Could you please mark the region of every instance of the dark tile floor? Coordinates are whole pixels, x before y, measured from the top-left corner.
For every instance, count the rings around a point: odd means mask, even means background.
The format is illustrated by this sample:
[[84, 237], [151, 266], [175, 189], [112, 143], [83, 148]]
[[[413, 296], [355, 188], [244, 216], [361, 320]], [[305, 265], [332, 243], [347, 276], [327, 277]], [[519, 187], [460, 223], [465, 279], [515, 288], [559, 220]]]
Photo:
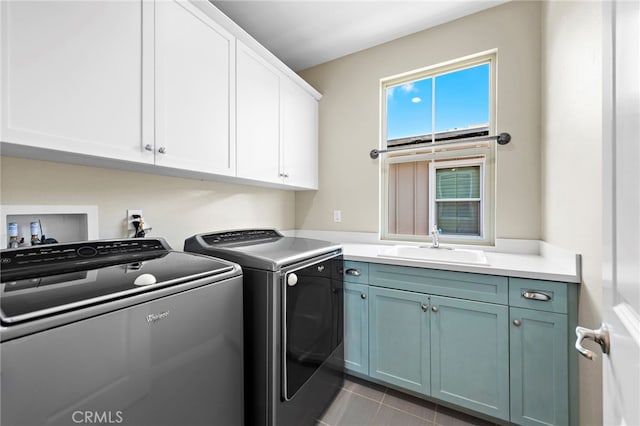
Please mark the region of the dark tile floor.
[[317, 424], [319, 426], [361, 426], [368, 425], [391, 426], [485, 426], [494, 424], [403, 393], [350, 376], [347, 377], [345, 384], [331, 406], [327, 410]]

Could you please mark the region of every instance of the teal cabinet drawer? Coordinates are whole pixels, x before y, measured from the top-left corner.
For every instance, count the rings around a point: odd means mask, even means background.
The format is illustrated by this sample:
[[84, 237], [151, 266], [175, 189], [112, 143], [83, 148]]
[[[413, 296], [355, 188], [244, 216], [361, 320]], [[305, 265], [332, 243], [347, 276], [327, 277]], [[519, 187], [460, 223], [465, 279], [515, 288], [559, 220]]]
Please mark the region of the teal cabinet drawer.
[[471, 273], [436, 270], [402, 266], [379, 264], [371, 263], [369, 267], [369, 284], [376, 286], [459, 298], [507, 305], [508, 301], [508, 277], [493, 276]]
[[345, 282], [349, 282], [361, 284], [368, 284], [369, 280], [369, 264], [365, 262], [349, 261], [344, 261], [344, 265], [343, 276]]
[[537, 280], [516, 278], [509, 278], [509, 305], [512, 306], [551, 312], [563, 313], [567, 313], [567, 286], [572, 284], [558, 282]]

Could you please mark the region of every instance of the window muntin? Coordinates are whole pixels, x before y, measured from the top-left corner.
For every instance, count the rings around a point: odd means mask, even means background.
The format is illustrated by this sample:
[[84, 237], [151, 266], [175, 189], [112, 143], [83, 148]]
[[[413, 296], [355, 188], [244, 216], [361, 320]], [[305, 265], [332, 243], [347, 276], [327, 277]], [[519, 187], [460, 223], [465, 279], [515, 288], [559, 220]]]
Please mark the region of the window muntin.
[[[493, 243], [495, 146], [493, 142], [472, 143], [438, 146], [440, 141], [493, 133], [494, 124], [495, 54], [492, 53], [382, 81], [382, 134], [387, 147], [403, 146], [417, 149], [386, 154], [381, 160], [381, 237], [385, 239], [425, 241], [433, 225], [438, 225], [443, 241], [483, 244]], [[425, 124], [415, 125], [417, 114], [412, 114], [404, 132], [392, 122], [403, 112], [396, 104], [403, 99], [407, 102], [416, 97], [422, 98], [416, 104], [431, 104], [431, 108], [424, 107], [420, 110]], [[424, 101], [429, 95], [431, 101]]]

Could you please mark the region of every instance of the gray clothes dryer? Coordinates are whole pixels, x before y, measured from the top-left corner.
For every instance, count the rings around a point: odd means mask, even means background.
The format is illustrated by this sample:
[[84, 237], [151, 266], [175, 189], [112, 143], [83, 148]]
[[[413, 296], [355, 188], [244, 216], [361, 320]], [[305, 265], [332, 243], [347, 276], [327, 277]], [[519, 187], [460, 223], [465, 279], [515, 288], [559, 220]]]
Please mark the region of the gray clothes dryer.
[[344, 381], [342, 249], [340, 245], [320, 240], [284, 236], [274, 230], [252, 229], [194, 235], [185, 241], [185, 251], [207, 254], [241, 264], [243, 271], [245, 351], [245, 414], [248, 425], [289, 426], [314, 425], [338, 393]]

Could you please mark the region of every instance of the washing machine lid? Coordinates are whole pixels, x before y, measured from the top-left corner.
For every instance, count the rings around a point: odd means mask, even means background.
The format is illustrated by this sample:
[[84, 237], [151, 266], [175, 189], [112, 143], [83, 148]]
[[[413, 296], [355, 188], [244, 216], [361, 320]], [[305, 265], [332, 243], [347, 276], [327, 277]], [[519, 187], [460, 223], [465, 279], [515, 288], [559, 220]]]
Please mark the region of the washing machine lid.
[[214, 276], [233, 271], [241, 272], [237, 265], [219, 259], [171, 250], [163, 239], [133, 239], [129, 240], [109, 240], [37, 246], [0, 251], [0, 319], [3, 325], [9, 325], [124, 298], [197, 279]]
[[274, 229], [245, 229], [211, 233], [197, 234], [185, 240], [184, 251], [205, 254], [225, 259], [239, 264], [244, 268], [250, 268], [273, 271], [277, 271], [284, 267], [301, 261], [333, 252], [341, 254], [342, 248], [340, 244], [322, 240], [284, 236]]

